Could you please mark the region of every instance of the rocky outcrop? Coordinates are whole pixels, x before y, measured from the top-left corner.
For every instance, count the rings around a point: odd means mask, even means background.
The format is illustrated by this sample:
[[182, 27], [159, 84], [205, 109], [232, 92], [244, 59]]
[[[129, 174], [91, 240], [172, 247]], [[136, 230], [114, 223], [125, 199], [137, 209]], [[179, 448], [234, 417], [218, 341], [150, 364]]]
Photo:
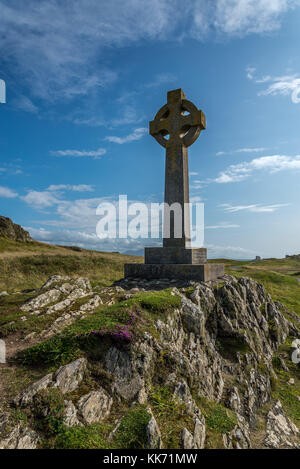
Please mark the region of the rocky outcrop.
[[[101, 376], [108, 379], [96, 383], [77, 398], [73, 392], [83, 383], [95, 364], [81, 358], [59, 368], [56, 372], [50, 373], [21, 392], [13, 402], [16, 407], [34, 406], [35, 395], [46, 389], [58, 389], [63, 396], [64, 407], [63, 420], [66, 426], [82, 425], [86, 426], [112, 419], [114, 406], [119, 404], [129, 409], [136, 405], [144, 406], [150, 414], [150, 419], [145, 428], [146, 447], [153, 449], [164, 448], [165, 436], [159, 413], [152, 404], [152, 392], [155, 387], [167, 389], [170, 400], [185, 418], [180, 426], [177, 437], [183, 449], [201, 449], [207, 447], [212, 419], [203, 408], [205, 402], [213, 403], [231, 417], [230, 424], [223, 428], [221, 421], [220, 445], [229, 449], [247, 449], [252, 447], [251, 431], [255, 427], [259, 410], [264, 406], [269, 406], [266, 421], [266, 434], [262, 436], [261, 446], [272, 448], [297, 447], [298, 429], [286, 415], [281, 403], [272, 401], [272, 382], [275, 378], [273, 363], [274, 355], [289, 336], [300, 337], [296, 325], [288, 321], [282, 313], [279, 304], [273, 301], [262, 285], [248, 278], [237, 279], [226, 275], [219, 284], [210, 284], [191, 282], [187, 285], [173, 287], [171, 295], [176, 298], [176, 306], [166, 309], [166, 314], [152, 314], [151, 327], [140, 328], [134, 339], [124, 347], [109, 340], [101, 351]], [[61, 323], [65, 324], [93, 311], [101, 303], [111, 304], [115, 302], [118, 294], [123, 302], [147, 289], [146, 281], [125, 281], [119, 286], [93, 292], [87, 278], [74, 279], [56, 276], [49, 279], [36, 296], [22, 307], [24, 312], [30, 314], [43, 309], [43, 314], [51, 314], [63, 310], [63, 315], [56, 319], [44, 335], [57, 331]], [[149, 282], [148, 289], [173, 286], [173, 281]], [[118, 431], [122, 417], [114, 421], [108, 441], [112, 441]], [[85, 297], [86, 301], [74, 310], [65, 310], [77, 299]], [[281, 368], [287, 373], [287, 364], [281, 359]], [[141, 319], [141, 325], [149, 324], [148, 320]], [[295, 386], [295, 381], [290, 381], [290, 386]], [[21, 437], [24, 428], [20, 427]]]
[[14, 241], [22, 242], [26, 243], [31, 242], [33, 241], [29, 233], [25, 230], [19, 225], [13, 223], [11, 219], [6, 217], [0, 216], [0, 236], [6, 238], [10, 239]]
[[0, 441], [0, 449], [36, 449], [39, 441], [39, 437], [37, 433], [30, 429], [20, 424], [13, 428], [13, 429], [5, 438]]
[[8, 416], [4, 414], [2, 416], [0, 413], [0, 449], [36, 449], [39, 441], [39, 437], [37, 433], [24, 425], [20, 423], [13, 427]]
[[87, 363], [83, 357], [77, 360], [59, 368], [55, 373], [51, 373], [31, 385], [21, 392], [13, 401], [14, 405], [23, 407], [33, 402], [33, 399], [39, 392], [48, 388], [57, 388], [64, 394], [74, 391], [79, 385], [83, 379]]
[[295, 424], [286, 416], [284, 410], [280, 401], [277, 401], [270, 411], [268, 412], [267, 419], [267, 433], [264, 442], [266, 446], [274, 449], [287, 448], [296, 448], [300, 449], [300, 445], [299, 436], [299, 431]]
[[[59, 276], [54, 276], [47, 281], [45, 285], [41, 289], [41, 291], [48, 289], [47, 291], [41, 293], [21, 306], [21, 310], [25, 312], [35, 312], [52, 303], [56, 303], [46, 309], [46, 314], [50, 314], [67, 308], [76, 300], [86, 296], [91, 293], [92, 289], [89, 280], [81, 277], [74, 279], [67, 277], [65, 278], [70, 281], [67, 283], [52, 285], [61, 280]], [[63, 301], [59, 301], [63, 295], [65, 297]], [[49, 289], [51, 285], [53, 288]]]

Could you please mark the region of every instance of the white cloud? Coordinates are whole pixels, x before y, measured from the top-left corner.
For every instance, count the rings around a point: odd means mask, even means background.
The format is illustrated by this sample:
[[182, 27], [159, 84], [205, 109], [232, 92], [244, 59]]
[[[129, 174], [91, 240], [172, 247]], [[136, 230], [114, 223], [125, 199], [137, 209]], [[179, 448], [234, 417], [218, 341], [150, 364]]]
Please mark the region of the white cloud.
[[140, 140], [147, 132], [148, 134], [148, 129], [144, 127], [135, 129], [131, 134], [130, 134], [124, 137], [110, 136], [108, 136], [104, 139], [108, 141], [119, 144], [129, 143], [130, 142]]
[[220, 151], [215, 154], [218, 156], [220, 156], [225, 154], [240, 153], [257, 153], [262, 152], [267, 150], [267, 148], [261, 147], [255, 147], [253, 148], [242, 148], [234, 150], [228, 151]]
[[52, 193], [48, 191], [38, 191], [30, 190], [26, 195], [21, 197], [22, 201], [23, 200], [29, 205], [35, 208], [40, 209], [50, 207], [61, 202], [61, 201], [57, 196], [57, 195]]
[[228, 222], [222, 222], [217, 225], [211, 225], [205, 226], [205, 229], [228, 229], [239, 228], [240, 226], [241, 225], [226, 223]]
[[247, 67], [246, 69], [247, 77], [250, 81], [251, 80], [254, 78], [254, 74], [256, 70], [256, 68], [252, 67]]
[[258, 204], [233, 206], [229, 204], [221, 204], [220, 207], [224, 208], [224, 211], [227, 212], [233, 213], [242, 211], [246, 211], [258, 213], [274, 212], [283, 207], [285, 207], [289, 205], [290, 204], [282, 204], [264, 205]]
[[50, 185], [47, 189], [47, 191], [63, 191], [68, 190], [66, 191], [85, 192], [91, 192], [94, 190], [93, 186], [89, 185], [82, 184], [78, 185], [61, 184], [59, 185]]
[[50, 154], [54, 156], [61, 156], [80, 157], [91, 157], [96, 159], [105, 154], [106, 154], [106, 149], [102, 148], [98, 148], [100, 149], [92, 151], [80, 150], [63, 150], [51, 151]]
[[284, 12], [299, 2], [292, 0], [208, 0], [191, 0], [183, 9], [181, 0], [116, 0], [109, 2], [102, 0], [74, 0], [70, 2], [62, 2], [58, 0], [40, 0], [37, 4], [36, 0], [26, 0], [26, 9], [20, 0], [1, 0], [1, 13], [0, 32], [2, 44], [3, 59], [9, 67], [11, 75], [21, 77], [33, 95], [51, 102], [94, 93], [106, 86], [110, 86], [118, 77], [118, 72], [101, 65], [103, 50], [113, 47], [122, 47], [145, 40], [159, 41], [190, 37], [202, 40], [207, 34], [244, 35], [251, 33], [261, 33], [279, 28]]
[[217, 2], [214, 23], [216, 29], [228, 34], [239, 35], [243, 35], [251, 33], [261, 33], [271, 31], [279, 28], [281, 16], [287, 9], [293, 6], [296, 2], [288, 0], [218, 0]]
[[0, 186], [0, 197], [9, 198], [14, 198], [18, 197], [18, 195], [15, 191], [11, 189], [6, 187]]
[[198, 196], [191, 196], [190, 199], [190, 203], [196, 203], [201, 202], [203, 201], [202, 197]]
[[226, 170], [221, 172], [217, 178], [208, 180], [207, 182], [226, 183], [242, 181], [250, 176], [255, 171], [259, 171], [264, 170], [270, 173], [275, 173], [280, 171], [295, 170], [300, 170], [300, 155], [293, 156], [279, 155], [273, 155], [271, 156], [265, 156], [258, 158], [256, 158], [249, 162], [244, 162], [234, 165], [229, 166]]
[[235, 150], [236, 153], [252, 153], [252, 152], [256, 153], [257, 152], [261, 152], [266, 150], [266, 148], [260, 147], [256, 148], [243, 148]]
[[219, 258], [242, 259], [246, 259], [253, 258], [253, 256], [257, 254], [256, 252], [242, 247], [236, 246], [226, 246], [210, 244], [205, 244], [205, 246], [208, 250], [208, 258]]
[[129, 252], [134, 255], [143, 255], [143, 251], [146, 243], [144, 240], [136, 239], [99, 239], [96, 234], [96, 232], [90, 232], [82, 230], [58, 229], [51, 230], [51, 229], [28, 227], [25, 228], [33, 238], [39, 241], [55, 244], [65, 245], [66, 246], [75, 245], [84, 248], [102, 251], [115, 252], [117, 251], [123, 253]]
[[196, 176], [200, 173], [196, 172], [190, 172], [189, 175], [192, 176]]
[[297, 75], [293, 75], [289, 76], [285, 76], [276, 78], [269, 78], [269, 81], [274, 81], [267, 89], [262, 91], [258, 93], [259, 96], [266, 95], [281, 95], [286, 96], [290, 95], [292, 102], [296, 104], [300, 103], [300, 77]]
[[[258, 84], [270, 83], [268, 87], [262, 91], [258, 92], [258, 96], [279, 95], [290, 96], [293, 103], [298, 104], [300, 101], [300, 78], [298, 74], [288, 75], [283, 76], [275, 77], [268, 75], [261, 78], [255, 78], [254, 74], [250, 74], [248, 73], [249, 68], [246, 70], [248, 78]], [[255, 69], [252, 69], [254, 73]]]
[[[122, 239], [99, 239], [96, 234], [96, 226], [102, 216], [96, 214], [96, 210], [100, 203], [110, 202], [117, 208], [117, 199], [113, 197], [107, 198], [102, 198], [80, 199], [73, 201], [62, 200], [60, 199], [48, 200], [49, 193], [38, 193], [32, 194], [24, 200], [39, 209], [52, 206], [52, 212], [53, 219], [39, 221], [41, 227], [37, 228], [28, 228], [34, 239], [55, 243], [66, 244], [75, 244], [84, 247], [101, 250], [126, 252], [129, 251], [135, 252], [142, 251], [145, 245], [155, 244], [155, 240], [135, 239], [130, 238]], [[148, 227], [148, 214], [145, 214], [141, 224]], [[128, 200], [128, 205], [137, 201]], [[120, 217], [117, 211], [117, 221]], [[160, 221], [158, 226], [160, 228]]]

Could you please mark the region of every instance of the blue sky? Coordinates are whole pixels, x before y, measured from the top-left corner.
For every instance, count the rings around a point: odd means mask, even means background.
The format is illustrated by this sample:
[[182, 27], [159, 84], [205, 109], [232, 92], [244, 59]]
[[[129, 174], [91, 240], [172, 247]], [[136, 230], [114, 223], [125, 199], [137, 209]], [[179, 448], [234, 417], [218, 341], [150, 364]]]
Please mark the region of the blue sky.
[[95, 249], [139, 253], [148, 240], [99, 240], [96, 235], [96, 208], [102, 200], [116, 200], [119, 194], [127, 194], [129, 201], [163, 201], [164, 173], [164, 151], [147, 132], [148, 123], [166, 100], [166, 91], [181, 87], [191, 101], [206, 113], [207, 128], [189, 151], [191, 198], [205, 203], [205, 241], [209, 257], [251, 258], [256, 255], [267, 257], [299, 253], [300, 211], [299, 205], [300, 147], [299, 119], [300, 115], [300, 69], [299, 40], [300, 2], [296, 0], [189, 0], [184, 5], [176, 0], [112, 0], [108, 2], [100, 0], [27, 0], [26, 5], [20, 0], [0, 0], [1, 17], [0, 28], [0, 78], [6, 81], [7, 103], [0, 106], [0, 213], [27, 228], [35, 239], [60, 244], [75, 244]]

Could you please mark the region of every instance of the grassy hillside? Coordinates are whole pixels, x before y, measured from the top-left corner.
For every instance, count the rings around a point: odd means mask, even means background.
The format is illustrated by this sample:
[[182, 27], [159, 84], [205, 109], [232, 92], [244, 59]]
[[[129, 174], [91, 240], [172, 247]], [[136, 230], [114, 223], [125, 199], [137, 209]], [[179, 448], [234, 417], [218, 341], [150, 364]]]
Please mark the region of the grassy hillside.
[[123, 276], [124, 264], [132, 262], [142, 262], [142, 258], [131, 256], [122, 255], [117, 253], [107, 253], [52, 245], [37, 242], [27, 243], [15, 242], [4, 238], [0, 238], [0, 291], [5, 290], [9, 292], [25, 289], [37, 288], [52, 275], [88, 276], [92, 283], [96, 283], [102, 286], [109, 285]]
[[[60, 366], [80, 357], [88, 359], [88, 372], [84, 382], [75, 390], [67, 395], [74, 403], [92, 390], [97, 390], [100, 385], [109, 392], [114, 375], [108, 372], [103, 364], [103, 358], [113, 344], [125, 349], [131, 341], [139, 341], [146, 331], [158, 341], [160, 336], [155, 325], [158, 318], [162, 323], [167, 315], [179, 310], [182, 300], [166, 285], [163, 290], [141, 291], [125, 291], [108, 287], [123, 276], [125, 262], [142, 262], [143, 258], [38, 243], [17, 243], [0, 237], [0, 291], [5, 290], [12, 294], [0, 297], [0, 336], [7, 344], [7, 364], [0, 364], [0, 409], [8, 409], [15, 422], [24, 422], [44, 436], [40, 447], [52, 448], [141, 448], [145, 446], [146, 427], [150, 417], [146, 410], [148, 404], [151, 408], [159, 426], [166, 448], [181, 448], [181, 431], [184, 426], [192, 433], [194, 424], [183, 403], [176, 400], [164, 380], [174, 369], [174, 352], [167, 349], [161, 349], [154, 365], [153, 381], [149, 389], [147, 405], [143, 403], [132, 406], [122, 400], [115, 402], [110, 417], [103, 422], [90, 425], [67, 427], [62, 423], [65, 398], [57, 389], [46, 389], [39, 394], [32, 407], [12, 410], [7, 404], [20, 390]], [[280, 301], [287, 310], [282, 312], [293, 322], [300, 324], [293, 311], [300, 316], [300, 259], [271, 259], [260, 261], [237, 261], [220, 259], [209, 262], [225, 262], [226, 273], [239, 277], [251, 277], [264, 285], [274, 300]], [[291, 362], [290, 353], [292, 337], [288, 337], [273, 357], [274, 376], [270, 390], [271, 400], [268, 405], [259, 410], [259, 424], [251, 437], [255, 447], [261, 447], [262, 437], [265, 431], [265, 418], [271, 402], [280, 399], [288, 416], [299, 426], [300, 422], [300, 390], [299, 369]], [[91, 310], [79, 311], [90, 299], [90, 289], [85, 297], [78, 297], [70, 304], [48, 313], [47, 309], [59, 304], [56, 300], [32, 312], [21, 309], [23, 304], [41, 294], [37, 291], [19, 292], [23, 290], [40, 287], [52, 275], [82, 276], [90, 278], [93, 288], [93, 300], [99, 295], [102, 300]], [[191, 384], [193, 396], [206, 419], [206, 448], [223, 448], [223, 434], [233, 431], [237, 422], [236, 416], [223, 402], [215, 402], [197, 394]], [[223, 343], [222, 353], [228, 361], [238, 351], [242, 356], [245, 344], [237, 340]], [[121, 421], [120, 426], [113, 437], [108, 437], [115, 426], [116, 421]], [[44, 408], [51, 409], [51, 415], [46, 417], [43, 412]], [[266, 373], [265, 364], [259, 364], [261, 373]], [[213, 288], [218, 291], [223, 286], [221, 281]], [[193, 290], [189, 287], [183, 290], [187, 295]], [[54, 287], [49, 286], [42, 291], [46, 293]], [[234, 377], [226, 376], [229, 385]], [[68, 283], [77, 282], [69, 279]], [[57, 328], [51, 329], [57, 323]]]
[[[88, 276], [92, 283], [102, 286], [106, 286], [123, 277], [124, 263], [137, 262], [143, 262], [143, 258], [115, 253], [109, 253], [92, 251], [71, 247], [57, 246], [39, 242], [27, 243], [16, 242], [0, 237], [0, 291], [5, 289], [9, 292], [40, 287], [51, 275]], [[237, 261], [225, 259], [212, 260], [209, 262], [224, 262], [227, 273], [238, 277], [248, 276], [263, 284], [274, 300], [280, 301], [286, 308], [300, 315], [300, 259], [294, 258], [286, 259], [269, 259], [258, 261]]]

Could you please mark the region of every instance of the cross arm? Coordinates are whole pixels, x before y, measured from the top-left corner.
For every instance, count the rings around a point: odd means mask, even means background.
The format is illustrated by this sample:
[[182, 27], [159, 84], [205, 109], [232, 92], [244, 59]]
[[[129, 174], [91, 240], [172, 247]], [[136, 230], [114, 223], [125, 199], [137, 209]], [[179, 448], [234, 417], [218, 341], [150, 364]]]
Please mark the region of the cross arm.
[[164, 131], [164, 130], [168, 132], [168, 120], [166, 119], [161, 120], [155, 119], [149, 123], [149, 131], [152, 136], [156, 135], [162, 131]]
[[206, 119], [205, 115], [201, 110], [197, 110], [190, 114], [182, 117], [182, 126], [187, 126], [192, 127], [199, 126], [200, 130], [204, 130], [206, 127]]

